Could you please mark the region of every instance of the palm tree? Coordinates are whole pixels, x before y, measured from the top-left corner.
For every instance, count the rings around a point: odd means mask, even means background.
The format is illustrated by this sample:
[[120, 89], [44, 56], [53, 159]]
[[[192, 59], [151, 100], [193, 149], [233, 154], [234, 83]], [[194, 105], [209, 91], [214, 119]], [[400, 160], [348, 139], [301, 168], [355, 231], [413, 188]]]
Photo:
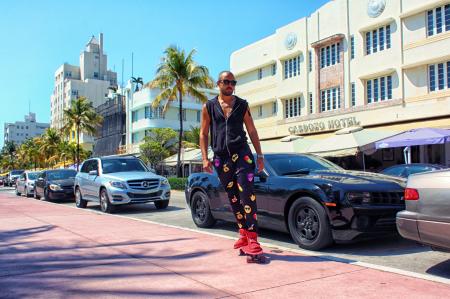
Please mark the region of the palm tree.
[[4, 145], [2, 149], [2, 153], [4, 166], [7, 170], [14, 169], [17, 163], [16, 162], [15, 156], [16, 154], [17, 148], [16, 144], [12, 141], [7, 141]]
[[199, 148], [200, 140], [200, 127], [197, 127], [191, 126], [191, 130], [190, 131], [186, 131], [184, 135], [184, 139], [183, 146], [186, 147], [195, 148]]
[[48, 128], [44, 133], [42, 136], [42, 142], [40, 148], [41, 151], [45, 154], [46, 160], [49, 166], [55, 164], [59, 159], [58, 152], [60, 141], [61, 143], [61, 138], [60, 134], [56, 129], [52, 128]]
[[136, 85], [135, 92], [139, 91], [140, 90], [139, 87], [139, 83], [141, 86], [142, 87], [144, 83], [143, 82], [143, 78], [141, 77], [131, 77], [132, 81], [132, 83], [135, 83]]
[[79, 170], [80, 156], [80, 133], [84, 132], [91, 135], [94, 135], [98, 126], [102, 123], [102, 117], [98, 114], [96, 112], [92, 106], [92, 103], [88, 101], [85, 97], [79, 97], [72, 103], [71, 107], [64, 110], [64, 116], [65, 120], [64, 131], [69, 134], [73, 130], [75, 130], [76, 134], [77, 153], [76, 158], [77, 156], [77, 171]]
[[178, 100], [179, 106], [179, 118], [180, 126], [178, 142], [177, 172], [177, 176], [181, 177], [180, 161], [183, 132], [183, 120], [182, 116], [183, 106], [183, 96], [188, 94], [202, 102], [207, 102], [207, 97], [199, 88], [213, 88], [213, 81], [209, 75], [209, 71], [205, 66], [199, 65], [194, 61], [193, 57], [196, 51], [192, 50], [186, 55], [184, 50], [180, 49], [175, 46], [170, 46], [164, 51], [165, 55], [157, 69], [156, 76], [152, 81], [145, 85], [151, 88], [159, 88], [160, 92], [155, 98], [152, 105], [154, 109], [159, 106], [161, 101], [166, 100], [163, 111], [165, 112], [172, 101]]
[[39, 158], [41, 156], [40, 147], [41, 141], [41, 137], [36, 137], [32, 139], [29, 139], [24, 143], [29, 160], [32, 164], [34, 168], [34, 170], [36, 170]]

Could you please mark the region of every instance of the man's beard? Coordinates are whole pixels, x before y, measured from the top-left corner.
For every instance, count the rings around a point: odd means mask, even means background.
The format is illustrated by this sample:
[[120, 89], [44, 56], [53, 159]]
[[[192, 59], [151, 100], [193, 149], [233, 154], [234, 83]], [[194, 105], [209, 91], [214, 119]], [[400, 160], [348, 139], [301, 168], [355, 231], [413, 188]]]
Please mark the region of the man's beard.
[[231, 96], [233, 94], [233, 90], [228, 90], [224, 89], [223, 91], [222, 89], [222, 94], [226, 96]]

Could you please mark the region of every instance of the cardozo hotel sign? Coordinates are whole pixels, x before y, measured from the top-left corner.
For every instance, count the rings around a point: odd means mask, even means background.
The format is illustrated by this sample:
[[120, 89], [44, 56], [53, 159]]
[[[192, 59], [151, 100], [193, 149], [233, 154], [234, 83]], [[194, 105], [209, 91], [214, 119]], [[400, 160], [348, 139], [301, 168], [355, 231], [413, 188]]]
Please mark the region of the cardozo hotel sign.
[[345, 118], [341, 118], [324, 121], [320, 121], [302, 122], [301, 124], [289, 127], [288, 130], [290, 134], [295, 134], [312, 133], [333, 130], [338, 130], [344, 128], [356, 126], [360, 126], [361, 122], [355, 118], [357, 117], [347, 117]]

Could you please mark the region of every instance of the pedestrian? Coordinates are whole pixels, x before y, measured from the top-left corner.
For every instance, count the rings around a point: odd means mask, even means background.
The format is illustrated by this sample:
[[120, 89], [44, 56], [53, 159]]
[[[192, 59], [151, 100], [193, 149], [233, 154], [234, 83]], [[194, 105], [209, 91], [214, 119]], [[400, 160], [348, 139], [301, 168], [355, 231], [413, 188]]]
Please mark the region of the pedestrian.
[[[253, 188], [255, 165], [253, 154], [247, 142], [247, 138], [244, 128], [244, 124], [257, 154], [256, 161], [258, 172], [264, 171], [264, 160], [257, 131], [254, 124], [247, 101], [235, 95], [234, 92], [237, 82], [233, 74], [229, 71], [224, 71], [219, 74], [217, 84], [219, 91], [219, 95], [208, 101], [203, 107], [200, 134], [200, 143], [204, 172], [212, 173], [212, 166], [216, 171], [220, 181], [226, 192], [239, 229], [239, 238], [233, 246], [249, 256], [248, 262], [264, 262], [263, 250], [257, 240], [258, 233], [256, 197]], [[208, 158], [208, 145], [209, 131], [211, 131], [211, 147], [214, 153], [213, 164]]]

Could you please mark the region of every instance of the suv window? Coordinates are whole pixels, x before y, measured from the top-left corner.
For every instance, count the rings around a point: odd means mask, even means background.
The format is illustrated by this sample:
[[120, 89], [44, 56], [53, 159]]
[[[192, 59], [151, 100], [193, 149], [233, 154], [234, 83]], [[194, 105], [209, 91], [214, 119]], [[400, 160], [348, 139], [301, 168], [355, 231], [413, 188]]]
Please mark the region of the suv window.
[[84, 162], [80, 170], [80, 172], [86, 173], [88, 172], [87, 170], [89, 166], [89, 163], [92, 161], [88, 160]]

